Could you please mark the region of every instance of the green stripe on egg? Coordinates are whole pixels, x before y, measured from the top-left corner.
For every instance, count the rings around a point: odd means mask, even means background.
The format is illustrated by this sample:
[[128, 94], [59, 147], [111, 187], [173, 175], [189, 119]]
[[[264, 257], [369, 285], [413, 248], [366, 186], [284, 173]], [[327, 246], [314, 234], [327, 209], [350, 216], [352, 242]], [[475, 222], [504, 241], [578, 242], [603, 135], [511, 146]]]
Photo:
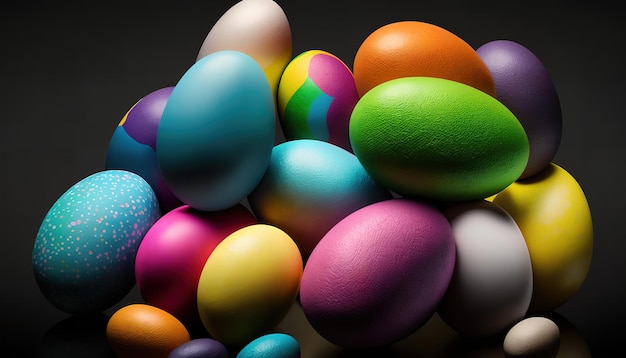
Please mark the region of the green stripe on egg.
[[456, 201], [481, 199], [497, 193], [515, 181], [523, 171], [528, 160], [529, 148], [527, 136], [521, 124], [510, 110], [495, 98], [477, 89], [461, 83], [445, 79], [426, 77], [406, 77], [387, 81], [375, 87], [363, 96], [354, 108], [350, 121], [350, 139], [354, 153], [371, 176], [383, 185], [403, 196], [425, 198], [444, 201]]

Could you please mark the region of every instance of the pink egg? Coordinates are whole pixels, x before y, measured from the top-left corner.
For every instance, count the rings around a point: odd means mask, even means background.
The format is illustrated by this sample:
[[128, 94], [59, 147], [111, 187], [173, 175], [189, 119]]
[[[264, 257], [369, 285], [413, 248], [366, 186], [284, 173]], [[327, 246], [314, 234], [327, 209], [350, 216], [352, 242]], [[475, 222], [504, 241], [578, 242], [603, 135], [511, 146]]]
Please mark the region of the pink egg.
[[395, 198], [368, 205], [352, 213], [336, 224], [321, 240], [313, 251], [306, 264], [301, 282], [300, 301], [306, 317], [317, 332], [329, 341], [342, 347], [363, 348], [387, 345], [406, 337], [422, 326], [434, 313], [450, 282], [455, 263], [455, 244], [450, 224], [442, 213], [434, 207], [421, 202], [400, 198]]
[[162, 216], [147, 232], [137, 251], [135, 266], [136, 281], [140, 292], [146, 303], [162, 309], [172, 314], [189, 327], [199, 327], [201, 323], [197, 310], [197, 288], [200, 275], [207, 259], [217, 245], [226, 237], [240, 228], [256, 223], [256, 219], [248, 209], [239, 204], [226, 210], [211, 212], [205, 212], [194, 209], [186, 205], [175, 209]]

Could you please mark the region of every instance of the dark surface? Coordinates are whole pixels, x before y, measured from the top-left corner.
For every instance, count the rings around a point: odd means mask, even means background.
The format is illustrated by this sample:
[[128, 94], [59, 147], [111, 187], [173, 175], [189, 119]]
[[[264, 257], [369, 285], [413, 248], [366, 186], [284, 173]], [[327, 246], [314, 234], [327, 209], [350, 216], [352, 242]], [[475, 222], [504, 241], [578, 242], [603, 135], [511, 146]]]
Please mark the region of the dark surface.
[[[235, 1], [207, 1], [142, 1], [119, 4], [114, 2], [3, 2], [0, 14], [1, 57], [0, 70], [2, 192], [0, 226], [2, 230], [0, 316], [4, 356], [60, 356], [59, 351], [92, 350], [93, 355], [110, 355], [102, 341], [106, 318], [75, 319], [51, 306], [38, 291], [31, 268], [31, 251], [40, 222], [55, 200], [75, 182], [103, 168], [108, 141], [120, 119], [137, 100], [158, 88], [174, 85], [194, 60], [210, 27]], [[310, 49], [323, 49], [336, 55], [350, 66], [360, 42], [375, 29], [389, 22], [409, 19], [434, 23], [456, 33], [475, 48], [494, 39], [511, 39], [529, 48], [542, 60], [552, 77], [560, 97], [563, 115], [563, 140], [554, 161], [575, 177], [587, 195], [594, 221], [594, 255], [589, 275], [578, 293], [555, 312], [569, 324], [595, 357], [613, 356], [623, 341], [626, 297], [626, 242], [623, 229], [624, 175], [624, 77], [623, 14], [614, 7], [604, 7], [600, 4], [560, 6], [501, 3], [469, 6], [447, 1], [431, 2], [395, 0], [362, 2], [363, 1], [279, 1], [291, 23], [295, 54]], [[296, 309], [281, 326], [300, 338], [304, 356], [333, 356], [323, 350], [329, 347], [312, 332]], [[442, 339], [432, 339], [427, 328], [415, 338], [383, 352], [400, 356], [428, 355]], [[466, 356], [483, 343], [459, 341], [446, 347], [448, 355]], [[142, 299], [135, 290], [119, 306]], [[346, 357], [358, 354], [334, 350], [336, 356]]]

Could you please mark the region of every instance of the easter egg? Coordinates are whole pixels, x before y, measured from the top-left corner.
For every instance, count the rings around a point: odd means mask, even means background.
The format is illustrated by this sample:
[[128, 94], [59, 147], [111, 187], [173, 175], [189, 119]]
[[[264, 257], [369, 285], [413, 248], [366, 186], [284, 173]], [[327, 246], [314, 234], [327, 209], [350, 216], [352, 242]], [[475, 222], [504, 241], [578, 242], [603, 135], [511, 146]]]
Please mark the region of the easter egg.
[[520, 178], [526, 178], [539, 173], [554, 159], [560, 145], [562, 133], [562, 116], [559, 98], [554, 84], [547, 69], [536, 55], [521, 44], [508, 40], [495, 40], [480, 46], [476, 51], [489, 69], [493, 78], [496, 91], [496, 98], [504, 104], [513, 112], [524, 128], [528, 137], [530, 150], [528, 163]]
[[157, 358], [161, 357], [167, 358], [174, 349], [191, 340], [190, 336], [184, 325], [172, 315], [162, 309], [142, 303], [133, 303], [120, 308], [111, 315], [106, 328], [106, 335], [109, 345], [119, 358]]
[[361, 96], [374, 87], [382, 83], [396, 78], [421, 76], [442, 78], [460, 82], [494, 96], [495, 92], [494, 83], [488, 68], [472, 47], [460, 37], [445, 29], [436, 25], [419, 21], [398, 21], [383, 26], [375, 30], [362, 42], [355, 55], [353, 67], [354, 76], [358, 92]]
[[560, 347], [560, 330], [556, 323], [547, 317], [537, 316], [532, 316], [519, 321], [506, 332], [503, 343], [503, 350], [507, 358], [536, 357], [556, 357]]
[[451, 328], [466, 336], [484, 337], [499, 334], [524, 317], [529, 307], [533, 288], [531, 263], [528, 249], [520, 230], [509, 214], [497, 205], [487, 201], [475, 201], [451, 205], [445, 209], [444, 213], [450, 222], [456, 243], [456, 264], [450, 284], [438, 308], [438, 314]]
[[274, 142], [275, 116], [275, 103], [270, 86], [260, 66], [248, 55], [235, 51], [219, 51], [203, 57], [188, 69], [174, 88], [164, 109], [157, 132], [157, 159], [165, 180], [175, 195], [184, 203], [199, 210], [216, 211], [231, 207], [240, 202], [256, 187], [267, 167]]
[[263, 358], [267, 357], [278, 358], [301, 358], [301, 353], [300, 346], [297, 340], [289, 334], [281, 333], [271, 333], [259, 337], [253, 340], [241, 349], [236, 356], [236, 358]]
[[339, 346], [350, 348], [369, 348], [388, 345], [406, 337], [426, 323], [433, 315], [449, 284], [455, 264], [455, 245], [451, 227], [446, 218], [439, 210], [429, 204], [402, 198], [395, 198], [371, 204], [352, 213], [335, 225], [320, 241], [311, 254], [304, 268], [300, 290], [300, 301], [304, 314], [311, 325], [322, 337]]
[[539, 174], [512, 184], [493, 198], [493, 202], [508, 212], [517, 223], [525, 239], [530, 255], [533, 272], [533, 292], [529, 312], [542, 312], [554, 310], [570, 299], [581, 287], [587, 275], [591, 263], [593, 248], [593, 228], [591, 212], [583, 190], [574, 177], [560, 166], [552, 163]]
[[228, 349], [220, 342], [211, 338], [195, 338], [183, 343], [177, 347], [169, 354], [168, 358], [229, 358], [230, 356]]
[[303, 264], [300, 252], [291, 238], [283, 231], [273, 226], [265, 224], [254, 224], [235, 231], [217, 245], [207, 260], [199, 279], [197, 296], [198, 310], [203, 324], [211, 336], [228, 346], [243, 346], [255, 338], [270, 331], [284, 318], [296, 299], [303, 270]]
[[285, 142], [274, 146], [267, 171], [259, 184], [247, 198], [252, 210], [259, 220], [278, 227], [285, 231], [297, 244], [302, 254], [306, 258], [326, 232], [339, 221], [352, 212], [371, 203], [391, 198], [391, 193], [373, 180], [353, 154], [337, 146], [323, 141], [308, 139], [299, 139]]
[[156, 144], [157, 130], [163, 110], [174, 87], [166, 87], [150, 93], [136, 102], [123, 117], [114, 131], [109, 143], [106, 155], [105, 169], [120, 169], [130, 171], [138, 174], [151, 185], [159, 201], [159, 205], [163, 213], [183, 204], [175, 197], [164, 180], [158, 165], [156, 154]]
[[252, 57], [262, 68], [275, 94], [283, 70], [292, 57], [292, 36], [289, 22], [283, 10], [278, 3], [272, 0], [243, 0], [237, 2], [224, 13], [212, 27], [204, 40], [197, 56], [197, 61], [212, 53], [224, 50], [231, 50], [243, 52]]
[[48, 301], [62, 311], [73, 314], [97, 312], [107, 309], [122, 299], [135, 286], [134, 266], [137, 249], [146, 232], [160, 216], [158, 201], [150, 185], [136, 173], [120, 170], [105, 170], [88, 176], [73, 185], [56, 200], [43, 219], [35, 240], [32, 255], [32, 266], [38, 287]]
[[147, 232], [138, 249], [135, 264], [135, 273], [137, 285], [142, 296], [147, 303], [165, 310], [181, 320], [188, 328], [202, 326], [197, 310], [197, 293], [198, 281], [206, 260], [219, 242], [238, 229], [256, 223], [256, 219], [248, 209], [239, 203], [233, 207], [219, 211], [209, 212], [200, 211], [185, 205], [171, 211], [161, 217]]
[[408, 77], [388, 81], [372, 89], [361, 98], [353, 110], [350, 123], [350, 138], [354, 153], [373, 179], [402, 196], [421, 197], [444, 201], [456, 201], [482, 199], [499, 192], [518, 178], [525, 168], [528, 158], [528, 141], [523, 128], [512, 112], [496, 99], [479, 90], [461, 83], [440, 78], [418, 77]]
[[317, 50], [308, 50], [298, 55], [287, 65], [279, 82], [277, 101], [281, 126], [284, 134], [288, 140], [297, 139], [316, 139], [329, 142], [351, 152], [349, 137], [349, 121], [352, 110], [359, 98], [351, 70], [338, 58], [327, 51]]

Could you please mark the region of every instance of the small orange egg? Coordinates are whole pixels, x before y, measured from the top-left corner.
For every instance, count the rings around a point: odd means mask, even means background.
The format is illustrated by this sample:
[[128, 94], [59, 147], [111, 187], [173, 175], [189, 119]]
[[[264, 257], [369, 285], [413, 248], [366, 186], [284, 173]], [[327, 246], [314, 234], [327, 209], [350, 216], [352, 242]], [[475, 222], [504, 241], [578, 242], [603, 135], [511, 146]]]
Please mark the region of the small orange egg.
[[355, 56], [353, 70], [358, 92], [361, 96], [377, 85], [392, 79], [419, 76], [442, 78], [463, 83], [483, 91], [495, 98], [495, 85], [489, 70], [478, 54], [468, 43], [458, 36], [443, 28], [433, 24], [417, 21], [399, 21], [382, 26], [370, 34], [361, 44]]
[[170, 352], [180, 345], [190, 340], [190, 336], [185, 326], [176, 318], [166, 311], [150, 305], [137, 303], [124, 306], [113, 313], [108, 322], [106, 329], [106, 334], [108, 342], [113, 351], [121, 358], [130, 357], [136, 358], [147, 357], [156, 358], [160, 357], [167, 358]]

